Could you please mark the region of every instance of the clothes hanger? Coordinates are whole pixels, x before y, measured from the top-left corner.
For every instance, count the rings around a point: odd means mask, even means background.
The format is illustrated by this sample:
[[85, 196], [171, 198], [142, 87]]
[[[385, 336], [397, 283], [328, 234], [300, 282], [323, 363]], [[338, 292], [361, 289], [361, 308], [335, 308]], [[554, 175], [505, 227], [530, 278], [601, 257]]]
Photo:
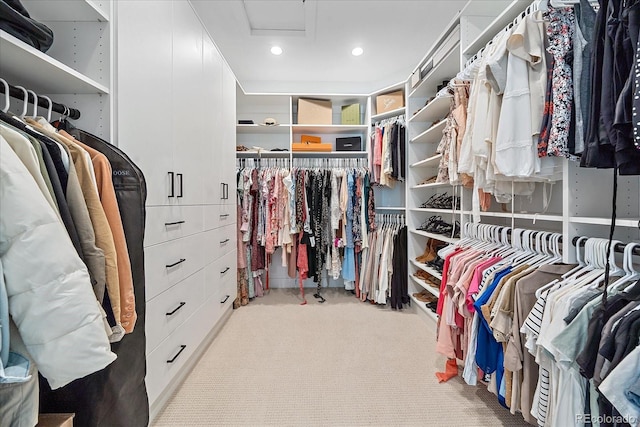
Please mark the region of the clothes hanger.
[[38, 102], [38, 97], [34, 90], [27, 90], [27, 93], [31, 93], [34, 98], [33, 109], [33, 113], [31, 118], [35, 120], [37, 116]]
[[28, 101], [28, 93], [26, 89], [24, 87], [20, 86], [15, 86], [16, 88], [21, 90], [22, 91], [23, 91], [24, 96], [23, 103], [23, 107], [22, 112], [19, 117], [21, 120], [27, 115]]
[[640, 278], [640, 272], [635, 271], [633, 264], [633, 251], [636, 247], [640, 247], [640, 243], [631, 242], [627, 244], [624, 249], [623, 256], [623, 268], [625, 272], [625, 275], [614, 283], [609, 286], [612, 292], [618, 291], [624, 286], [630, 282], [634, 282]]
[[2, 112], [7, 113], [9, 109], [10, 105], [10, 96], [9, 92], [10, 92], [9, 86], [7, 82], [4, 79], [0, 78], [0, 82], [3, 84], [4, 88], [5, 100], [4, 107], [2, 108]]

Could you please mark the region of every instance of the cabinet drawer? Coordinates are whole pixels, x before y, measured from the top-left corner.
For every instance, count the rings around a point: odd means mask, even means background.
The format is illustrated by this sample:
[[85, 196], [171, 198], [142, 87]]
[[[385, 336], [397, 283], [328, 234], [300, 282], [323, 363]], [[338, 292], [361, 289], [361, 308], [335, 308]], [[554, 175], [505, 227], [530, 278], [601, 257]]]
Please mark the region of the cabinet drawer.
[[202, 269], [167, 290], [154, 298], [147, 303], [146, 315], [146, 319], [147, 355], [154, 349], [179, 326], [194, 313], [204, 300], [204, 293], [205, 273]]
[[231, 251], [237, 250], [237, 230], [235, 224], [231, 224], [226, 226], [221, 227], [216, 231], [218, 231], [217, 236], [218, 239], [216, 247], [218, 252], [217, 258]]
[[188, 360], [195, 350], [199, 342], [195, 334], [190, 330], [195, 316], [193, 316], [180, 326], [154, 350], [147, 357], [147, 374], [145, 379], [150, 403], [153, 403]]
[[175, 205], [173, 206], [155, 206], [147, 208], [147, 216], [145, 232], [145, 247], [172, 240], [190, 235], [195, 234], [204, 230], [204, 210], [202, 206], [183, 206]]
[[235, 224], [237, 220], [237, 210], [236, 205], [211, 205], [207, 206], [204, 206], [204, 228], [207, 230], [216, 228], [230, 224]]
[[153, 298], [206, 265], [205, 254], [202, 249], [204, 244], [204, 232], [145, 248], [146, 301], [150, 301]]
[[[205, 267], [204, 272], [205, 270], [205, 298], [209, 298], [213, 296], [219, 296], [223, 293], [220, 290], [225, 282], [232, 282], [234, 287], [236, 286], [237, 270], [237, 250], [232, 250]], [[232, 293], [231, 300], [235, 299], [235, 293]]]

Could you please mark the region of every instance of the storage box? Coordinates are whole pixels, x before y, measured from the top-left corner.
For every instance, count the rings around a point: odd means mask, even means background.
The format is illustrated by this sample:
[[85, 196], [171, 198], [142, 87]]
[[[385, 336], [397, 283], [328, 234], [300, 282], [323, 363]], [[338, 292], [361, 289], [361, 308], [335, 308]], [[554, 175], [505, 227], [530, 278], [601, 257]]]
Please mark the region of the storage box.
[[361, 125], [360, 118], [360, 104], [350, 104], [352, 105], [341, 106], [341, 124], [346, 125]]
[[323, 124], [332, 125], [332, 105], [330, 100], [313, 99], [305, 98], [298, 98], [298, 124]]
[[315, 144], [319, 144], [322, 142], [321, 137], [317, 136], [307, 135], [302, 134], [304, 135], [301, 135], [301, 143], [308, 143]]
[[292, 152], [331, 152], [333, 149], [332, 144], [328, 143], [292, 143]]
[[397, 91], [391, 92], [384, 94], [378, 95], [376, 98], [376, 109], [377, 114], [383, 113], [404, 107], [404, 95], [402, 89]]
[[357, 136], [355, 137], [350, 137], [336, 138], [336, 151], [362, 151], [361, 145], [362, 147], [361, 137]]

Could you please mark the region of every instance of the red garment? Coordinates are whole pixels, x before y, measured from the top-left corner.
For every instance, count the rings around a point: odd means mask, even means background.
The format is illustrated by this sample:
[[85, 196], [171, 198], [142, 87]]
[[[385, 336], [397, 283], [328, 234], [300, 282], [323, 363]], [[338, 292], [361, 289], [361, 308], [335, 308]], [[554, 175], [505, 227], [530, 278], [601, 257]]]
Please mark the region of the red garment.
[[461, 252], [463, 250], [460, 248], [456, 248], [453, 252], [445, 257], [444, 262], [442, 273], [442, 277], [439, 296], [438, 301], [436, 313], [440, 316], [442, 315], [443, 308], [446, 291], [446, 286], [448, 275], [449, 266], [451, 257]]

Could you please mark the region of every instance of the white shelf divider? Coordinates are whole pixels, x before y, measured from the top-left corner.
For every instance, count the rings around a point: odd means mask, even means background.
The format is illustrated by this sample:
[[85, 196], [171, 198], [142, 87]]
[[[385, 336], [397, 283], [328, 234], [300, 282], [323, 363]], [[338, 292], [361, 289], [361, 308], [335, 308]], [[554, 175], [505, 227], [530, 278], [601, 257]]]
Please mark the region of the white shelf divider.
[[375, 209], [376, 211], [381, 212], [394, 212], [405, 211], [405, 207], [401, 206], [395, 206], [397, 207], [391, 206], [377, 206]]
[[452, 210], [450, 209], [428, 208], [413, 208], [409, 211], [416, 212], [438, 213], [443, 214], [453, 214], [458, 215], [462, 212], [460, 210], [456, 210], [452, 212]]
[[444, 96], [442, 97], [437, 97], [431, 101], [411, 117], [408, 121], [413, 123], [418, 122], [432, 122], [439, 119], [444, 119], [450, 111], [451, 101], [452, 96]]
[[109, 94], [109, 88], [95, 81], [5, 32], [0, 30], [0, 50], [4, 59], [0, 63], [0, 74], [10, 85], [21, 85], [40, 94]]
[[398, 116], [404, 114], [406, 114], [406, 108], [402, 107], [397, 109], [393, 110], [387, 112], [374, 115], [371, 116], [371, 121], [374, 122], [387, 118]]
[[324, 134], [334, 134], [366, 132], [370, 126], [366, 125], [316, 125], [294, 124], [292, 127], [293, 132], [297, 134], [302, 133], [317, 134], [315, 133]]
[[[539, 221], [558, 222], [562, 222], [564, 217], [560, 214], [556, 215], [550, 214], [540, 214], [520, 213], [516, 212], [512, 215], [511, 212], [480, 212], [481, 216], [489, 217], [504, 218], [510, 218], [513, 216], [516, 219], [523, 219]], [[466, 215], [472, 215], [472, 211], [464, 211], [463, 214]]]
[[441, 140], [442, 136], [442, 132], [446, 125], [446, 120], [442, 120], [428, 129], [423, 132], [410, 140], [411, 143], [437, 143]]
[[320, 152], [311, 152], [293, 151], [291, 155], [295, 158], [303, 158], [308, 157], [312, 158], [327, 157], [333, 157], [356, 158], [360, 158], [367, 157], [368, 153], [365, 151], [342, 151]]
[[432, 188], [440, 187], [445, 186], [451, 186], [449, 182], [445, 182], [441, 183], [433, 183], [416, 185], [411, 187], [413, 189]]
[[238, 134], [286, 134], [290, 132], [290, 125], [286, 124], [282, 124], [271, 126], [264, 126], [256, 124], [236, 124], [236, 130]]
[[[610, 226], [611, 222], [611, 218], [587, 217], [580, 217], [574, 216], [569, 218], [569, 222], [573, 223], [584, 224], [603, 225]], [[617, 218], [616, 221], [616, 226], [623, 227], [636, 228], [640, 228], [640, 218], [631, 219]]]
[[413, 168], [433, 166], [437, 166], [440, 161], [441, 157], [442, 159], [442, 154], [437, 154], [433, 156], [415, 163], [414, 163], [409, 166]]

